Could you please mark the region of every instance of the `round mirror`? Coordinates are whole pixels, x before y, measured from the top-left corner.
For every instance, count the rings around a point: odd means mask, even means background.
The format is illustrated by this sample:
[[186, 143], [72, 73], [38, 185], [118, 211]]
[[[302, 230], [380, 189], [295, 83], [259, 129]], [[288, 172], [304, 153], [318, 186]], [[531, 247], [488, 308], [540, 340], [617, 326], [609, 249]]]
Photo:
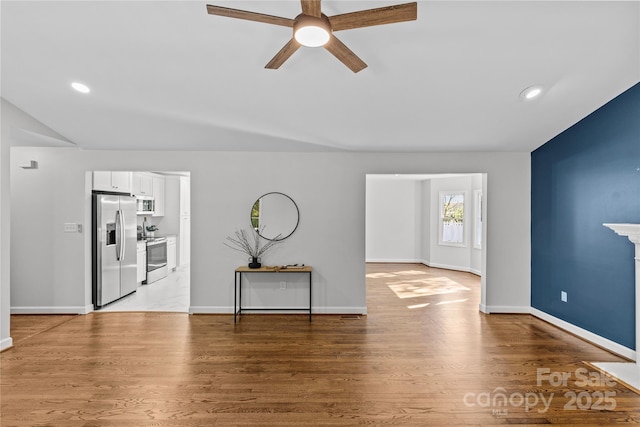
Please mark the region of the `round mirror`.
[[251, 222], [252, 226], [258, 233], [264, 239], [277, 241], [285, 239], [291, 235], [297, 228], [299, 221], [299, 211], [297, 205], [290, 197], [285, 194], [277, 192], [271, 192], [264, 195], [257, 199], [251, 210]]

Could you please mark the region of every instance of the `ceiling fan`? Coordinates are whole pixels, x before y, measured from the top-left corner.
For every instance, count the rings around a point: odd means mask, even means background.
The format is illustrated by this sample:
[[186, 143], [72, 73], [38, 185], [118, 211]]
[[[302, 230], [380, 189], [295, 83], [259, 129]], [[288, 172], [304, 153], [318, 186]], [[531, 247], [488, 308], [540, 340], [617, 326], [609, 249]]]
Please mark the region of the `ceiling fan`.
[[321, 0], [301, 0], [302, 12], [294, 19], [212, 5], [207, 5], [208, 14], [260, 22], [293, 28], [293, 37], [267, 64], [264, 68], [273, 69], [278, 69], [300, 46], [315, 47], [323, 46], [340, 61], [355, 73], [367, 67], [365, 63], [335, 36], [333, 32], [345, 30], [408, 21], [417, 19], [417, 2], [409, 3], [342, 14], [329, 17], [321, 12]]

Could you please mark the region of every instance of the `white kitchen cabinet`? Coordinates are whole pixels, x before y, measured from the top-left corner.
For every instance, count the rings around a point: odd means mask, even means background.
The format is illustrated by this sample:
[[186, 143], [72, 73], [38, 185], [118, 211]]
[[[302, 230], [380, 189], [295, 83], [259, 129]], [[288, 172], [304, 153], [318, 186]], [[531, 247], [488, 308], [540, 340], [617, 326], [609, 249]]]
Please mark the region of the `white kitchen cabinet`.
[[132, 172], [114, 171], [93, 171], [93, 190], [102, 191], [107, 191], [125, 193], [131, 194], [132, 188]]
[[177, 240], [176, 236], [167, 236], [167, 267], [169, 271], [175, 271], [177, 264]]
[[139, 196], [153, 196], [153, 178], [151, 174], [144, 172], [132, 172], [132, 194]]
[[137, 282], [140, 283], [146, 280], [146, 242], [137, 242]]
[[165, 177], [163, 176], [154, 174], [152, 177], [153, 188], [154, 206], [154, 213], [152, 216], [156, 217], [165, 216]]

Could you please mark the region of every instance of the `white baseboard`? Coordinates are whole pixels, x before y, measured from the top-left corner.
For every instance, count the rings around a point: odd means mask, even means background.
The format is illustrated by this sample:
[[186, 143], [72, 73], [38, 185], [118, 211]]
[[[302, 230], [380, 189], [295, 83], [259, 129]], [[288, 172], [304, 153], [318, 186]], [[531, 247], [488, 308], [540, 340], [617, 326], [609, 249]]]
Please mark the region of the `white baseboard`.
[[[367, 311], [366, 307], [312, 307], [312, 314], [357, 314], [366, 315]], [[229, 306], [189, 306], [189, 314], [233, 314], [233, 307]], [[280, 311], [274, 310], [267, 313], [278, 314], [295, 313], [292, 311]], [[305, 313], [303, 309], [300, 313]], [[256, 310], [255, 308], [251, 310]]]
[[468, 272], [480, 276], [482, 275], [481, 271], [472, 268], [466, 267], [447, 265], [446, 264], [430, 263], [423, 259], [366, 259], [366, 263], [405, 263], [422, 264], [426, 266], [434, 268], [438, 268], [457, 271]]
[[13, 342], [11, 337], [9, 337], [2, 340], [0, 340], [0, 351], [2, 351], [12, 347], [13, 346]]
[[628, 359], [636, 360], [636, 351], [607, 339], [598, 335], [567, 322], [537, 309], [531, 307], [531, 314], [536, 317], [562, 329], [603, 348]]
[[531, 314], [531, 308], [528, 306], [496, 306], [480, 305], [480, 311], [487, 314], [493, 313], [498, 314]]
[[[51, 307], [11, 307], [10, 312], [12, 314], [86, 314], [93, 310], [93, 305], [89, 306], [73, 306]], [[90, 311], [88, 311], [88, 307], [90, 307]]]
[[233, 314], [233, 307], [229, 306], [189, 306], [189, 314]]
[[346, 314], [350, 314], [367, 315], [367, 307], [313, 307], [313, 314], [333, 314], [337, 315]]
[[423, 264], [427, 265], [428, 267], [435, 268], [445, 269], [449, 270], [467, 272], [471, 272], [471, 269], [467, 267], [458, 266], [442, 264], [430, 262], [431, 263], [427, 263], [423, 261]]
[[384, 258], [382, 259], [366, 259], [365, 262], [370, 263], [420, 263], [424, 263], [422, 260], [418, 259], [390, 259]]
[[470, 267], [469, 272], [478, 276], [482, 276], [482, 274], [480, 270], [476, 270], [476, 269], [471, 268]]

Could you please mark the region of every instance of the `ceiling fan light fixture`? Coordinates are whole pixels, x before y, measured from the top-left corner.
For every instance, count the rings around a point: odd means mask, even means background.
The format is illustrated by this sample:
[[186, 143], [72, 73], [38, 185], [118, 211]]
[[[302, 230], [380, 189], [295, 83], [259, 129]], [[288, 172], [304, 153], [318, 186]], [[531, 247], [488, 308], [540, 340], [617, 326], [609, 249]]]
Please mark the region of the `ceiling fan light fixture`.
[[322, 46], [327, 43], [330, 37], [328, 32], [324, 29], [320, 27], [314, 26], [306, 26], [302, 27], [295, 32], [295, 38], [297, 42], [304, 46], [309, 47], [318, 47]]
[[307, 47], [320, 47], [325, 45], [329, 41], [331, 30], [329, 24], [322, 19], [305, 15], [300, 15], [296, 20], [294, 27], [294, 39], [300, 44]]

